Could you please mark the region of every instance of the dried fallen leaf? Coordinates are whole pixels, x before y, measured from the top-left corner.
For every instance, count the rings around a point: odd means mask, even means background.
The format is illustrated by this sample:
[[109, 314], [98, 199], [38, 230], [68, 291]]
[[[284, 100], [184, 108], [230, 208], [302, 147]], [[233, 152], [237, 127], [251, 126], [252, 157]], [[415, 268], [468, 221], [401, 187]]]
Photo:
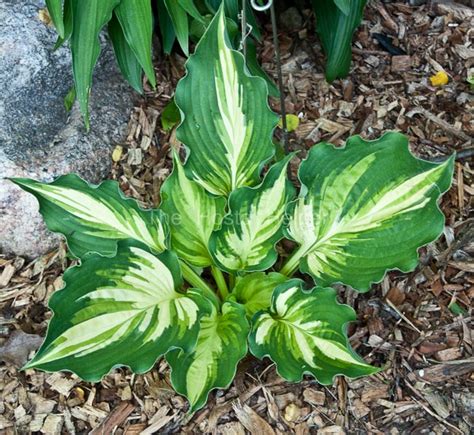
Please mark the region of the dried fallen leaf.
[[119, 145], [117, 145], [114, 150], [112, 154], [112, 160], [117, 163], [118, 162], [119, 162], [122, 156], [123, 152], [123, 147]]
[[445, 71], [439, 71], [434, 75], [430, 77], [430, 81], [432, 85], [432, 86], [436, 86], [439, 87], [448, 84], [449, 80], [449, 78]]
[[[286, 121], [287, 131], [289, 132], [293, 132], [297, 130], [299, 126], [300, 122], [300, 120], [297, 115], [292, 114], [288, 114], [287, 116], [286, 114]], [[279, 128], [283, 128], [283, 119], [282, 117], [279, 121], [278, 126]]]

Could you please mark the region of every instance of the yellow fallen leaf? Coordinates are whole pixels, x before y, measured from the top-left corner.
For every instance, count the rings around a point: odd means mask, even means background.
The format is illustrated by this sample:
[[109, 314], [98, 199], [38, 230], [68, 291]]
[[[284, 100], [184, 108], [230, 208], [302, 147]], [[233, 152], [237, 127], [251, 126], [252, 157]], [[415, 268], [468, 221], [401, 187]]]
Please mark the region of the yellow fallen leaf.
[[43, 8], [38, 11], [38, 17], [40, 21], [44, 24], [48, 26], [52, 24], [52, 20], [47, 9], [48, 8]]
[[[286, 116], [287, 130], [288, 132], [292, 132], [294, 131], [299, 127], [300, 121], [297, 115], [289, 114], [287, 115]], [[281, 117], [278, 124], [278, 128], [283, 128], [283, 121]]]
[[440, 71], [434, 75], [430, 77], [430, 79], [432, 86], [442, 86], [446, 85], [449, 81], [449, 78], [445, 71]]
[[78, 397], [81, 402], [85, 400], [85, 393], [83, 389], [79, 387], [75, 387], [75, 391]]
[[114, 150], [112, 154], [112, 160], [117, 163], [118, 162], [119, 162], [121, 158], [123, 153], [123, 149], [122, 146], [118, 145], [117, 145]]

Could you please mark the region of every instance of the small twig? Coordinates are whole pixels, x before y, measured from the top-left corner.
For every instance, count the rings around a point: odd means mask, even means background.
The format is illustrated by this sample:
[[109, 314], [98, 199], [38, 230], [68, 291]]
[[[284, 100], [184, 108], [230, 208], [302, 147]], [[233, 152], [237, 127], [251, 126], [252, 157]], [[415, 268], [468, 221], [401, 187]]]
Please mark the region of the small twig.
[[[455, 426], [448, 422], [443, 418], [440, 416], [435, 412], [431, 411], [431, 409], [423, 403], [412, 396], [412, 399], [427, 412], [432, 416], [442, 423], [451, 428], [456, 432], [462, 434], [463, 432]], [[413, 386], [406, 380], [405, 381], [405, 385], [416, 395], [422, 400], [426, 401], [426, 398]]]
[[[464, 150], [458, 151], [455, 152], [455, 159], [458, 161], [468, 159], [474, 156], [474, 147], [470, 148], [468, 148]], [[443, 162], [449, 157], [445, 156], [439, 156], [428, 160], [435, 162]]]
[[391, 307], [401, 318], [413, 328], [420, 334], [422, 334], [422, 333], [406, 316], [398, 310], [398, 308], [387, 298], [385, 301], [385, 303]]
[[247, 41], [246, 41], [248, 36], [247, 23], [247, 14], [246, 10], [247, 4], [247, 0], [243, 0], [242, 2], [241, 21], [241, 32], [242, 36], [241, 43], [241, 47], [240, 47], [243, 53], [245, 59], [247, 59]]
[[417, 114], [421, 114], [430, 120], [444, 129], [444, 130], [468, 143], [469, 144], [473, 142], [473, 138], [469, 136], [460, 130], [453, 127], [452, 125], [425, 109], [420, 107], [419, 107], [412, 110], [405, 115], [408, 117], [412, 117]]

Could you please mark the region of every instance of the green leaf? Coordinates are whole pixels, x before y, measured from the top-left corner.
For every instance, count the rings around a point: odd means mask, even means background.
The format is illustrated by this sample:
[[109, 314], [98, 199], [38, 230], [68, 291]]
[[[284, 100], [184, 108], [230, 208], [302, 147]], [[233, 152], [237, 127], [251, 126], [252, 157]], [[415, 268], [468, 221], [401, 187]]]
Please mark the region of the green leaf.
[[60, 37], [64, 38], [65, 33], [63, 17], [63, 0], [46, 0], [46, 5], [50, 16]]
[[436, 239], [442, 233], [445, 219], [438, 206], [439, 197], [449, 189], [452, 178], [454, 159], [450, 159], [440, 165], [417, 159], [409, 151], [407, 138], [399, 133], [388, 133], [376, 141], [368, 142], [358, 137], [350, 137], [344, 149], [337, 149], [326, 142], [315, 146], [300, 167], [299, 177], [305, 189], [297, 202], [286, 235], [301, 246], [281, 272], [287, 274], [299, 265], [301, 271], [312, 275], [318, 284], [324, 286], [340, 282], [362, 291], [368, 290], [372, 282], [380, 282], [387, 270], [396, 269], [406, 272], [414, 269], [418, 261], [417, 249]]
[[286, 172], [289, 160], [294, 156], [290, 155], [273, 166], [269, 171], [261, 185], [255, 188], [243, 187], [232, 192], [229, 199], [229, 215], [225, 217], [222, 228], [212, 235], [209, 247], [215, 262], [223, 269], [230, 272], [245, 271], [261, 271], [270, 268], [275, 262], [277, 258], [277, 253], [274, 246], [283, 236], [283, 224], [285, 216], [286, 206], [294, 195], [294, 188], [287, 179]]
[[196, 6], [194, 2], [194, 0], [180, 0], [180, 4], [181, 6], [193, 19], [203, 23], [205, 23], [204, 17], [201, 14]]
[[268, 275], [263, 272], [255, 272], [247, 275], [239, 279], [230, 297], [230, 298], [243, 305], [249, 318], [252, 318], [254, 314], [262, 310], [267, 310], [270, 308], [273, 291], [279, 285], [287, 281], [287, 277], [281, 274], [273, 272], [268, 274]]
[[468, 314], [467, 311], [462, 308], [456, 301], [452, 301], [448, 306], [448, 307], [452, 313], [456, 315], [460, 315], [464, 316]]
[[173, 22], [174, 30], [179, 43], [185, 55], [188, 56], [189, 52], [189, 22], [188, 15], [185, 9], [181, 6], [179, 1], [174, 0], [164, 0], [164, 2], [172, 22]]
[[72, 0], [73, 31], [71, 37], [71, 46], [73, 66], [73, 71], [77, 96], [83, 116], [84, 116], [86, 128], [90, 129], [88, 101], [91, 88], [93, 71], [100, 53], [99, 33], [106, 23], [110, 21], [114, 9], [120, 2], [120, 0]]
[[152, 87], [156, 86], [155, 74], [152, 61], [152, 49], [153, 17], [150, 0], [121, 0], [115, 11], [117, 17], [123, 30], [123, 33], [131, 49], [145, 72]]
[[109, 180], [102, 183], [98, 186], [90, 185], [75, 174], [60, 177], [50, 184], [37, 182], [33, 180], [21, 178], [11, 179], [23, 189], [35, 195], [40, 204], [40, 210], [49, 229], [54, 232], [59, 232], [66, 237], [69, 248], [74, 255], [81, 258], [89, 253], [94, 252], [107, 256], [115, 255], [118, 240], [129, 239], [135, 239], [145, 244], [155, 251], [160, 252], [166, 249], [166, 230], [164, 224], [164, 218], [159, 210], [151, 210], [147, 211], [140, 208], [135, 200], [126, 198], [120, 190], [117, 182]]
[[239, 0], [223, 0], [223, 2], [225, 6], [225, 12], [227, 16], [237, 23], [239, 20], [239, 15], [241, 11], [241, 8]]
[[177, 153], [174, 153], [174, 169], [161, 188], [162, 200], [161, 208], [167, 215], [170, 228], [172, 249], [177, 253], [179, 257], [196, 267], [207, 267], [213, 263], [208, 248], [209, 239], [212, 233], [220, 223], [224, 214], [226, 202], [224, 198], [217, 198], [212, 196], [197, 183], [187, 178]]
[[170, 131], [174, 127], [179, 124], [181, 120], [181, 116], [178, 107], [177, 107], [174, 99], [172, 99], [166, 106], [162, 113], [161, 118], [162, 127], [166, 131]]
[[49, 304], [54, 314], [49, 326], [46, 339], [38, 352], [25, 368], [39, 368], [47, 371], [70, 370], [86, 381], [98, 381], [115, 366], [127, 366], [137, 373], [143, 373], [151, 369], [157, 359], [171, 349], [180, 348], [190, 351], [195, 344], [199, 328], [199, 318], [210, 310], [210, 305], [196, 290], [183, 294], [175, 290], [182, 284], [176, 255], [167, 252], [156, 257], [141, 247], [131, 245], [127, 242], [120, 242], [116, 258], [110, 258], [94, 255], [84, 260], [81, 265], [68, 270], [64, 276], [65, 288], [53, 294]]
[[176, 94], [176, 103], [184, 115], [184, 119], [177, 131], [177, 138], [189, 148], [189, 154], [185, 168], [188, 176], [194, 179], [211, 193], [218, 195], [228, 195], [232, 190], [244, 186], [254, 186], [260, 182], [260, 173], [263, 165], [272, 157], [274, 150], [271, 140], [272, 132], [279, 119], [269, 108], [267, 102], [268, 96], [267, 86], [262, 78], [247, 76], [242, 54], [232, 49], [228, 40], [225, 17], [221, 8], [198, 45], [195, 55], [190, 58], [187, 64], [188, 75], [179, 82]]
[[174, 43], [176, 39], [176, 34], [174, 28], [173, 23], [166, 7], [164, 0], [157, 0], [158, 18], [160, 27], [160, 31], [162, 36], [163, 51], [167, 54], [171, 53]]
[[353, 34], [361, 22], [364, 8], [368, 0], [337, 0], [337, 2], [330, 0], [312, 0], [317, 20], [317, 31], [327, 56], [326, 73], [327, 80], [331, 82], [339, 78], [345, 77], [349, 72], [351, 63], [352, 53], [351, 47]]
[[334, 0], [334, 2], [339, 9], [346, 15], [349, 15], [350, 11], [351, 4], [351, 0]]
[[118, 65], [123, 75], [132, 87], [139, 93], [143, 93], [142, 76], [142, 68], [126, 39], [121, 26], [114, 12], [114, 14], [108, 25], [108, 30], [110, 38], [112, 42]]
[[171, 378], [173, 386], [176, 391], [186, 396], [190, 402], [191, 406], [190, 412], [194, 412], [206, 404], [209, 392], [216, 388], [227, 388], [234, 378], [238, 362], [247, 354], [247, 338], [249, 330], [249, 325], [246, 319], [244, 309], [240, 305], [230, 302], [225, 302], [222, 307], [222, 314], [218, 313], [214, 306], [211, 314], [202, 318], [196, 347], [191, 353], [178, 350], [169, 353], [165, 356], [172, 369]]
[[467, 81], [470, 85], [471, 90], [473, 90], [474, 88], [474, 75], [470, 75], [467, 79]]
[[300, 382], [304, 374], [312, 374], [322, 384], [331, 384], [335, 375], [344, 375], [352, 378], [375, 373], [379, 370], [366, 364], [350, 347], [346, 333], [346, 324], [357, 319], [355, 313], [351, 307], [337, 303], [335, 289], [317, 287], [308, 292], [302, 290], [303, 282], [299, 280], [292, 280], [279, 286], [273, 294], [271, 312], [259, 312], [253, 320], [253, 327], [249, 339], [250, 350], [257, 358], [270, 357], [276, 364], [279, 375], [291, 382]]
[[72, 87], [67, 94], [64, 99], [64, 106], [67, 112], [70, 112], [73, 106], [76, 99], [76, 95], [75, 88], [73, 85]]
[[72, 32], [73, 28], [72, 5], [72, 0], [64, 0], [63, 11], [63, 16], [62, 20], [63, 20], [64, 31], [63, 36], [59, 35], [54, 47], [54, 51], [55, 50], [62, 46], [66, 41], [70, 39]]

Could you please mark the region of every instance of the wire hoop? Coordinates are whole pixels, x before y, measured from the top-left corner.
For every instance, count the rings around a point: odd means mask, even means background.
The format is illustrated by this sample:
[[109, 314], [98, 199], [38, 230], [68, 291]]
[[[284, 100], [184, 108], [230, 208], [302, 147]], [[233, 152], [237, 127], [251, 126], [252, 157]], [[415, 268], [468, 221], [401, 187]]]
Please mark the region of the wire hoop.
[[267, 0], [267, 3], [263, 5], [261, 5], [257, 4], [256, 0], [250, 0], [251, 5], [254, 10], [261, 12], [269, 10], [272, 6], [273, 4], [273, 0]]

